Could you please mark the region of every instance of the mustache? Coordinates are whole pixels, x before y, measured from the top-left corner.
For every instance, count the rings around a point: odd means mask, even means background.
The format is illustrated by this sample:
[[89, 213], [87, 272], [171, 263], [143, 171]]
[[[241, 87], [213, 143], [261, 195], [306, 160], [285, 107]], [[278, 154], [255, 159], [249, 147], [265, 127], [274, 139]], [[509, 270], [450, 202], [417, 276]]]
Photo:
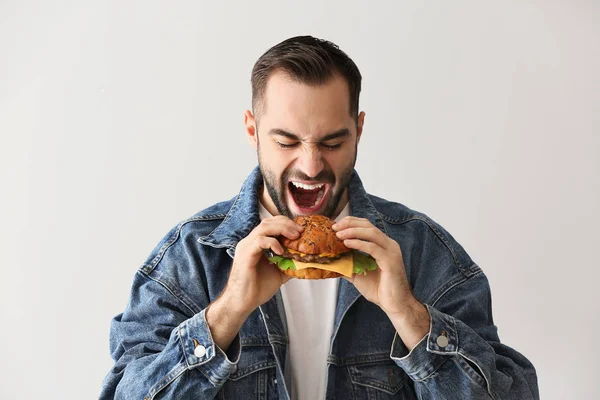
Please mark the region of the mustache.
[[332, 184], [335, 182], [335, 176], [332, 171], [327, 171], [323, 170], [316, 177], [312, 178], [305, 174], [299, 171], [286, 171], [282, 176], [282, 182], [285, 183], [289, 182], [291, 180], [296, 179], [309, 182], [324, 182]]

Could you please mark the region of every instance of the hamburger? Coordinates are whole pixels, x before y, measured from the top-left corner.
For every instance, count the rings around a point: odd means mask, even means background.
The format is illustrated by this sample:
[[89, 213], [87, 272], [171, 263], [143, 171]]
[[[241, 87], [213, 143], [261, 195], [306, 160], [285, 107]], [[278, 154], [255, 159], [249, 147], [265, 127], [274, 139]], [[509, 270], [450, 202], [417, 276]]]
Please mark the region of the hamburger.
[[377, 268], [375, 260], [362, 252], [350, 249], [336, 236], [336, 232], [332, 228], [334, 221], [324, 215], [306, 215], [296, 217], [294, 221], [305, 228], [297, 239], [290, 239], [283, 236], [277, 237], [284, 248], [284, 255], [270, 254], [269, 261], [275, 264], [286, 274], [296, 278], [305, 279], [317, 279], [334, 278], [342, 276], [350, 277], [354, 274], [366, 273]]

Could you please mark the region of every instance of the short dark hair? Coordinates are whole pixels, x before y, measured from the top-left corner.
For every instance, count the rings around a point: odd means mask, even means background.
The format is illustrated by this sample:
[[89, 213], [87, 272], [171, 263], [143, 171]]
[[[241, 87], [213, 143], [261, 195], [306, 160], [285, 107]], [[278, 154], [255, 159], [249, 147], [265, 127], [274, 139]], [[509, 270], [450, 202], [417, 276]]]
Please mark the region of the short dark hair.
[[284, 71], [295, 81], [311, 85], [318, 85], [326, 83], [333, 79], [336, 72], [346, 79], [349, 88], [350, 106], [350, 113], [357, 121], [359, 109], [359, 99], [362, 77], [356, 64], [335, 44], [329, 41], [309, 36], [296, 36], [288, 39], [274, 46], [268, 50], [258, 59], [253, 68], [251, 77], [252, 93], [252, 106], [254, 114], [260, 113], [268, 79], [274, 71]]

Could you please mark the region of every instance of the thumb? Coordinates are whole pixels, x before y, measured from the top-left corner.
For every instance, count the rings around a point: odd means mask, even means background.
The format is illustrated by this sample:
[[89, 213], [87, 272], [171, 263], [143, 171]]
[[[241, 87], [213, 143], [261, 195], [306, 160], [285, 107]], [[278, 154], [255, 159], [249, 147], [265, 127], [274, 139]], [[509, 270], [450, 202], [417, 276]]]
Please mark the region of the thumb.
[[293, 277], [286, 274], [280, 271], [281, 277], [281, 281], [282, 285], [286, 283], [290, 280], [294, 278]]

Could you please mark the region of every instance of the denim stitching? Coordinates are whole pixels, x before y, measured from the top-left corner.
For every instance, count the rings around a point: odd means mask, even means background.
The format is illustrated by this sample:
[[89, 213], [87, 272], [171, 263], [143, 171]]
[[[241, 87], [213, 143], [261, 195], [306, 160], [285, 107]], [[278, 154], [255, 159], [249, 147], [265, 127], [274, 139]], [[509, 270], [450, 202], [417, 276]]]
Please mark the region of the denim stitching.
[[[402, 376], [397, 386], [396, 384], [397, 388], [389, 384], [387, 384], [374, 378], [362, 378], [358, 377], [356, 373], [352, 372], [352, 368], [357, 368], [352, 366], [348, 365], [346, 368], [350, 377], [352, 382], [359, 385], [373, 388], [383, 390], [389, 393], [394, 394], [396, 393], [404, 386], [405, 382], [404, 378]], [[391, 362], [390, 367], [398, 365]], [[376, 366], [381, 364], [370, 364]]]
[[198, 242], [204, 245], [207, 245], [214, 248], [234, 248], [236, 244], [232, 243], [218, 243], [218, 244], [207, 242], [201, 239], [203, 239], [210, 235], [206, 235], [197, 239]]
[[395, 220], [383, 215], [383, 219], [388, 222], [395, 225], [401, 225], [413, 221], [419, 221], [425, 223], [435, 234], [442, 243], [447, 247], [451, 254], [458, 268], [462, 271], [462, 267], [454, 250], [444, 235], [426, 218], [418, 216], [412, 216], [406, 219], [402, 220]]
[[176, 295], [170, 287], [160, 280], [154, 278], [141, 271], [137, 271], [147, 278], [159, 284], [165, 288], [176, 299], [180, 301], [185, 307], [189, 309], [192, 315], [196, 314], [192, 306], [188, 305], [183, 299]]
[[[445, 285], [442, 289], [438, 290], [437, 294], [438, 293], [441, 293], [431, 302], [432, 303], [426, 302], [432, 306], [436, 306], [435, 305], [444, 295], [457, 286], [466, 282], [469, 280], [474, 278], [483, 273], [483, 271], [479, 270], [479, 271], [468, 277], [464, 279], [457, 279], [455, 282], [451, 281]], [[447, 288], [445, 290], [441, 290], [445, 288]]]
[[[223, 223], [227, 222], [233, 209], [234, 209], [240, 198], [244, 192], [245, 188], [243, 186], [240, 192], [235, 198], [234, 202], [233, 203], [225, 215], [223, 220], [222, 223]], [[204, 236], [203, 238], [210, 236], [222, 225], [220, 224], [212, 230], [209, 234]], [[225, 247], [223, 246], [218, 246], [221, 247]], [[209, 243], [205, 243], [203, 244], [207, 244]], [[197, 240], [200, 241], [200, 239]]]
[[[400, 377], [400, 381], [394, 386], [390, 385], [389, 383], [385, 383], [374, 378], [364, 377], [366, 378], [360, 378], [353, 370], [359, 369], [363, 366], [382, 366], [388, 369], [388, 365], [383, 365], [378, 363], [371, 364], [362, 364], [348, 365], [346, 368], [352, 382], [360, 385], [372, 387], [378, 389], [384, 390], [389, 393], [395, 393], [403, 387], [405, 382], [403, 377]], [[390, 367], [398, 366], [393, 362], [389, 364], [389, 368]]]
[[260, 362], [252, 365], [241, 370], [239, 370], [235, 373], [231, 374], [229, 378], [234, 381], [236, 381], [253, 373], [259, 371], [266, 369], [275, 367], [276, 365], [275, 360], [270, 360], [268, 361]]
[[268, 338], [248, 337], [244, 337], [246, 338], [240, 338], [240, 343], [241, 345], [252, 346], [270, 346], [270, 342], [269, 342]]
[[[262, 305], [258, 307], [260, 313], [262, 317], [263, 322], [268, 336], [269, 335], [269, 331], [264, 312], [262, 308], [263, 307]], [[286, 393], [289, 393], [285, 380], [282, 383]], [[276, 352], [274, 351], [275, 360], [277, 364], [281, 364], [280, 360], [278, 360]], [[275, 350], [273, 345], [271, 342], [271, 347]]]
[[287, 338], [283, 337], [285, 336], [275, 335], [274, 334], [268, 336], [268, 339], [270, 343], [276, 343], [284, 345], [287, 345], [288, 343]]
[[210, 375], [201, 368], [204, 364], [200, 364], [194, 367], [205, 376], [209, 382], [211, 382], [215, 387], [217, 386], [221, 386], [223, 385], [225, 381], [219, 380], [216, 381], [212, 379]]
[[160, 381], [153, 386], [148, 393], [150, 400], [154, 399], [156, 395], [185, 372], [186, 370], [185, 366], [179, 365], [170, 372]]
[[[480, 372], [483, 377], [483, 379], [476, 370], [475, 372], [477, 377], [485, 382], [487, 391], [490, 396], [490, 397], [494, 398], [493, 393], [492, 395], [491, 385], [488, 379], [479, 365], [472, 359], [468, 357], [467, 357], [465, 353], [461, 351], [460, 350], [458, 354], [459, 354], [463, 357], [471, 362], [476, 365]], [[463, 362], [467, 365], [464, 368], [468, 367], [469, 369], [473, 369], [470, 365], [463, 360]]]
[[417, 382], [421, 382], [427, 379], [432, 378], [436, 375], [437, 375], [437, 371], [447, 362], [453, 357], [444, 357], [442, 362], [437, 365], [430, 374], [422, 378], [413, 377], [413, 379]]
[[141, 268], [145, 269], [148, 274], [152, 272], [156, 267], [164, 255], [167, 249], [176, 242], [179, 238], [181, 230], [186, 223], [220, 219], [222, 214], [216, 214], [214, 215], [202, 216], [190, 218], [178, 224], [176, 230], [170, 238], [163, 245], [159, 250], [156, 256], [148, 263], [143, 264]]
[[[168, 276], [165, 274], [160, 273], [158, 274], [153, 274], [152, 279], [159, 281], [164, 285], [169, 287], [174, 295], [183, 302], [192, 308], [192, 313], [196, 314], [206, 307], [204, 307], [196, 303], [186, 292], [182, 291], [180, 286]], [[208, 297], [204, 290], [203, 289], [203, 294]]]
[[336, 362], [331, 364], [338, 366], [347, 366], [358, 365], [368, 363], [376, 363], [380, 361], [390, 360], [389, 353], [370, 353], [368, 354], [362, 354], [358, 356], [344, 357], [342, 358], [335, 356]]

